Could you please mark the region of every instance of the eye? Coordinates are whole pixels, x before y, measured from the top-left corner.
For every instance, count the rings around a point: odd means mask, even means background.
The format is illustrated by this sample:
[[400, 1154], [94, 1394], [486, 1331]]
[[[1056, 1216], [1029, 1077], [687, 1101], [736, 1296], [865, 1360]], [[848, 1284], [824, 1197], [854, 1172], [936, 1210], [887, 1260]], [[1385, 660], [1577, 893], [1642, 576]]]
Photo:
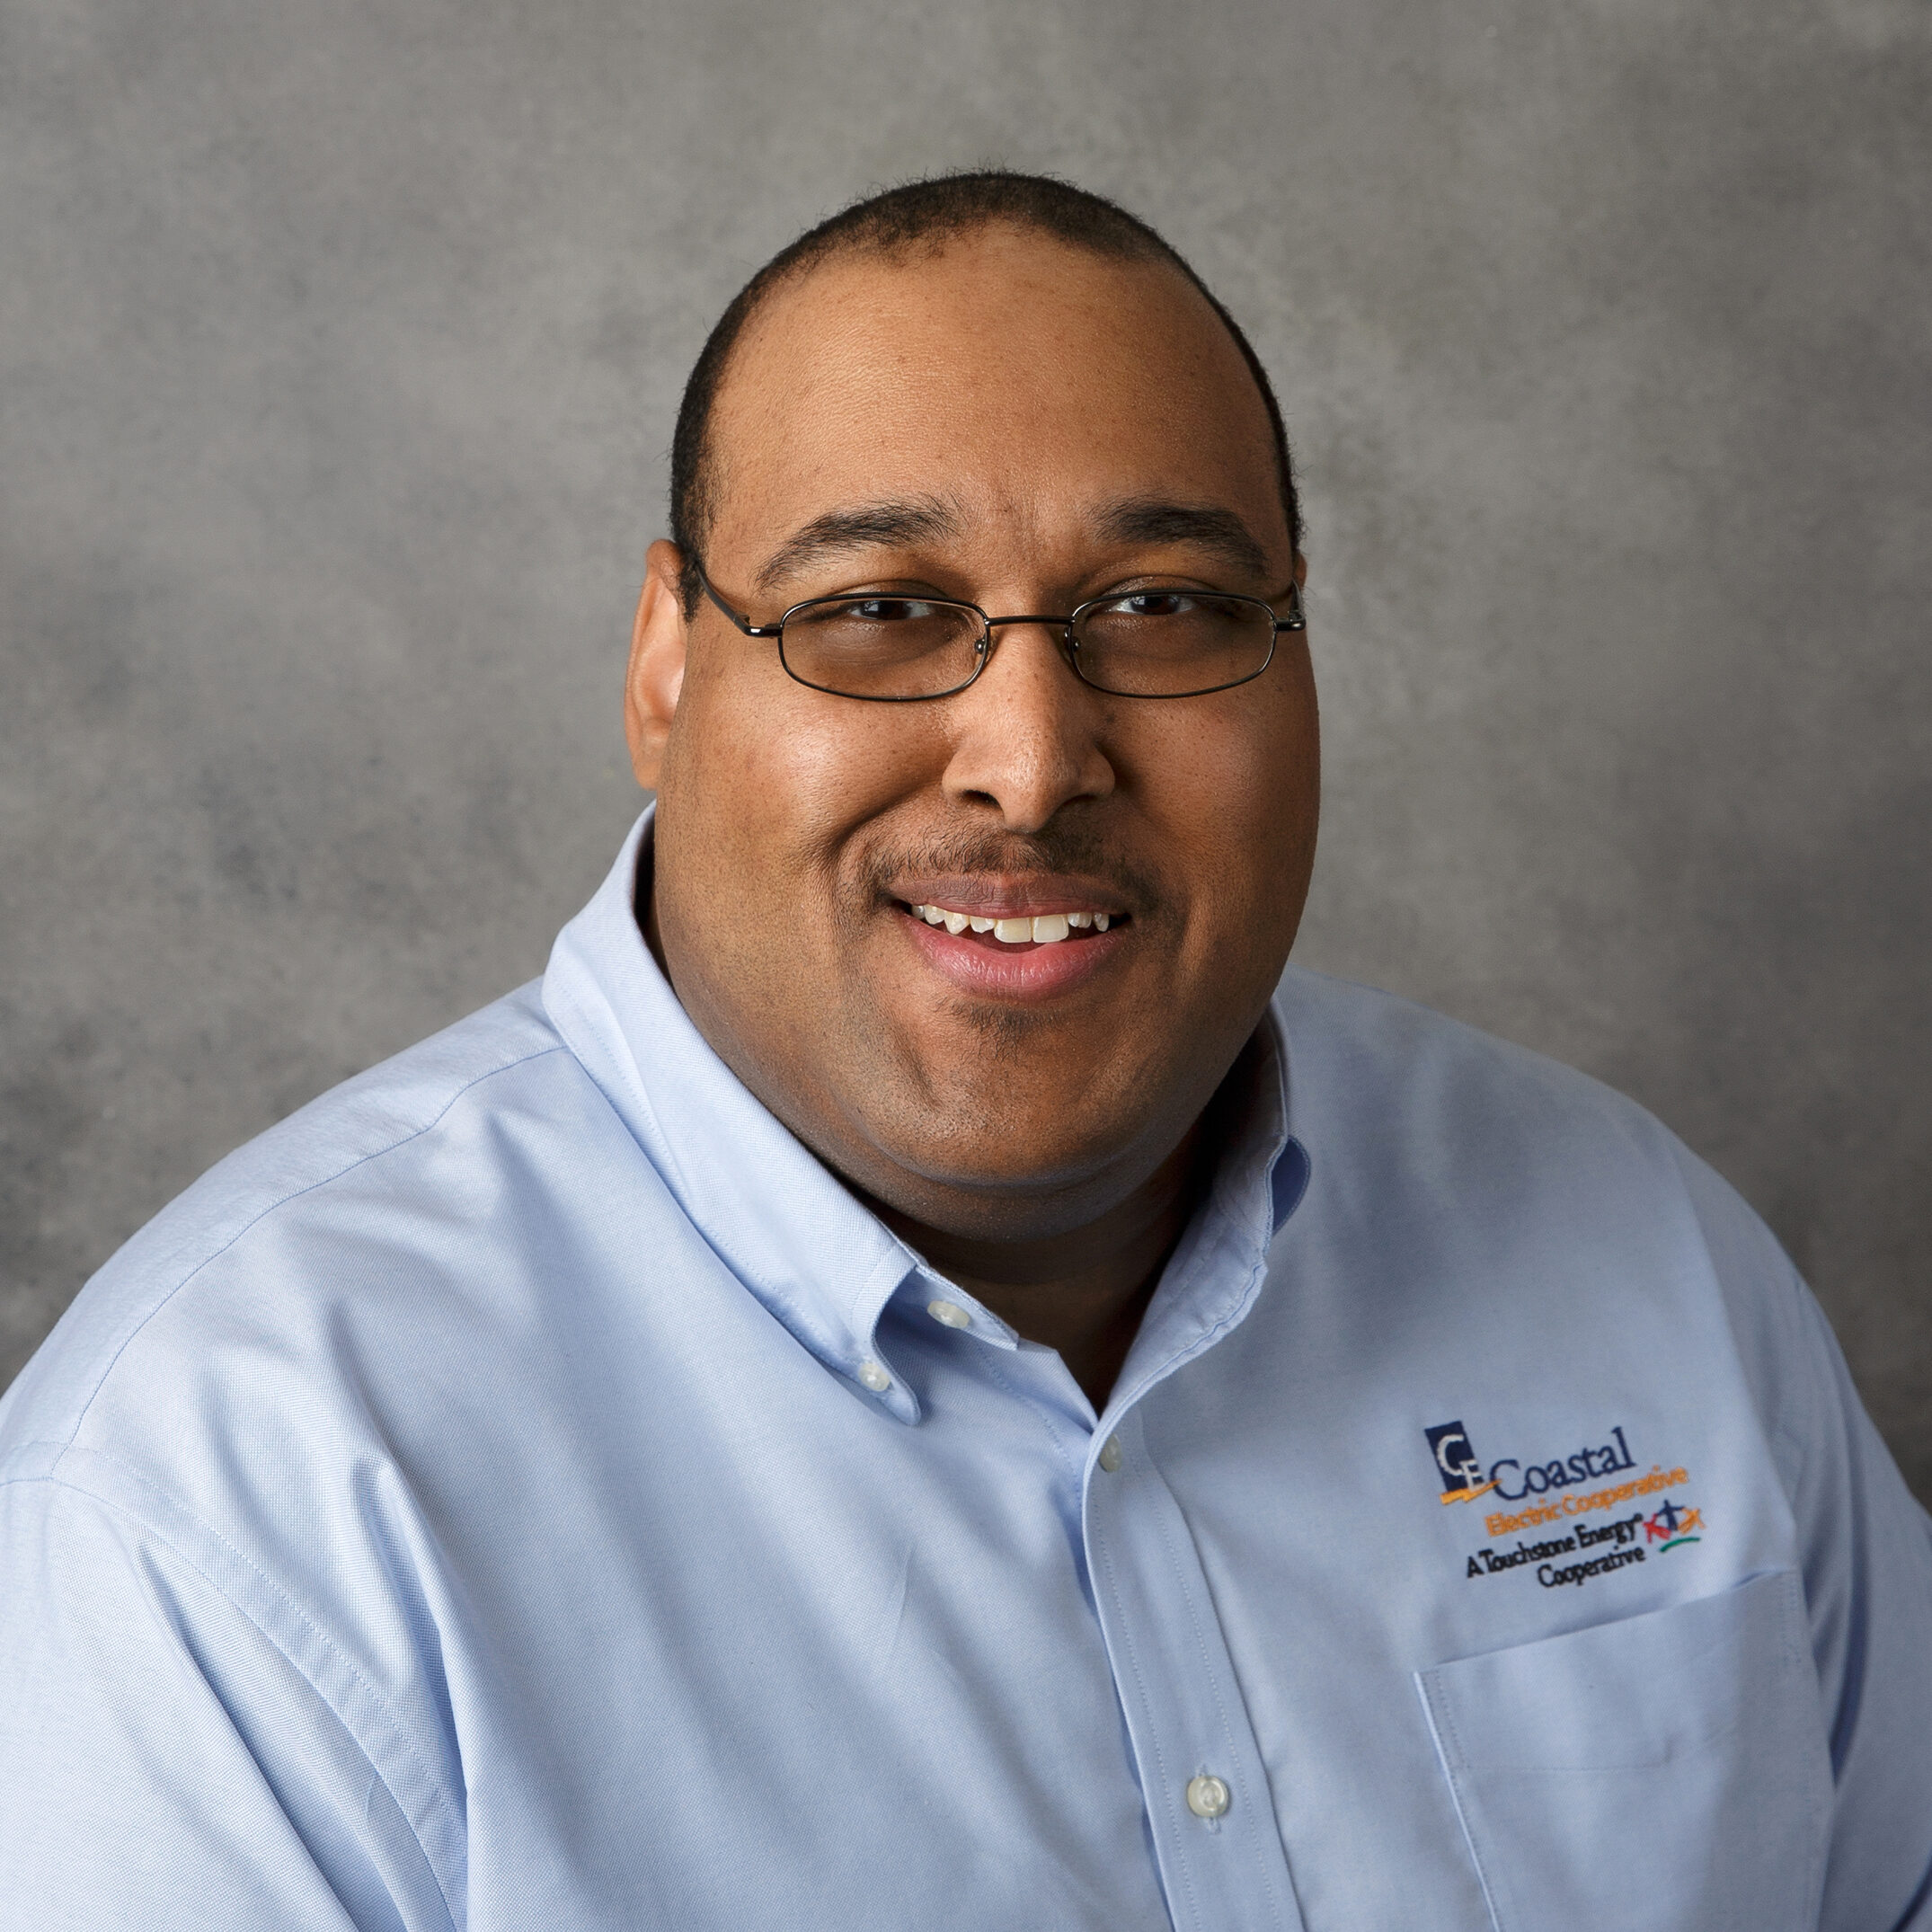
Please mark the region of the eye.
[[870, 623], [891, 624], [928, 619], [935, 615], [934, 607], [928, 602], [917, 599], [880, 597], [851, 599], [842, 607], [848, 616]]
[[1195, 599], [1186, 592], [1172, 589], [1151, 589], [1127, 594], [1114, 601], [1113, 607], [1128, 615], [1139, 617], [1165, 617], [1183, 615], [1193, 607]]

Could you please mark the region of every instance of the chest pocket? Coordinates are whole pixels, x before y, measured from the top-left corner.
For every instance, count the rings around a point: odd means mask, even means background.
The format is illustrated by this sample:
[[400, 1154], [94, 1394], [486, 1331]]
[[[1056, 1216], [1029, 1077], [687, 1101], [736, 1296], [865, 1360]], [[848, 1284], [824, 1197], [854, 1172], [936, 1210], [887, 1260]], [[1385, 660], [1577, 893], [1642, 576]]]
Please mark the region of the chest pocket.
[[1831, 1793], [1829, 1761], [1797, 1573], [1788, 1569], [1764, 1574], [1710, 1598], [1417, 1672], [1440, 1754], [1498, 1932], [1792, 1932], [1815, 1925]]

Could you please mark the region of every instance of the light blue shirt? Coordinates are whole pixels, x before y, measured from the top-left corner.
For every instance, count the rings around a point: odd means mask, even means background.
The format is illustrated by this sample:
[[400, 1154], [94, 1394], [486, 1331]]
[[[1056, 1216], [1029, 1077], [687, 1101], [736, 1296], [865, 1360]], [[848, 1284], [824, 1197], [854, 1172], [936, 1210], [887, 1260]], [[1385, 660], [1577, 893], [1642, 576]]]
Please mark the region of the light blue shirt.
[[773, 1119], [712, 1053], [651, 962], [633, 915], [642, 821], [603, 890], [560, 937], [544, 979], [317, 1101], [216, 1168], [107, 1264], [0, 1406], [0, 1919], [7, 1927], [544, 1931], [634, 1928], [1416, 1932], [1881, 1928], [1932, 1923], [1932, 1543], [1790, 1263], [1740, 1200], [1640, 1110], [1582, 1077], [1394, 998], [1292, 970], [1243, 1070], [1245, 1113], [1100, 1418], [1061, 1363], [928, 1269]]

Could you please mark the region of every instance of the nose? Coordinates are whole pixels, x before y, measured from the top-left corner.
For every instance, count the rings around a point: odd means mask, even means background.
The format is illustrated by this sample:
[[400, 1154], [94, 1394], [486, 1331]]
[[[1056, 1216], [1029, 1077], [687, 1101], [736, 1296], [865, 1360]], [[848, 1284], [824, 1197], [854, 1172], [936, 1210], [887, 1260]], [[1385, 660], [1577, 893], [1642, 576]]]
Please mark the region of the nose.
[[1107, 796], [1114, 788], [1116, 773], [1101, 743], [1108, 700], [1078, 679], [1064, 655], [1059, 625], [1022, 622], [996, 628], [992, 656], [977, 680], [950, 701], [956, 730], [944, 781], [949, 800], [996, 809], [1005, 829], [1024, 836], [1040, 831], [1067, 803]]

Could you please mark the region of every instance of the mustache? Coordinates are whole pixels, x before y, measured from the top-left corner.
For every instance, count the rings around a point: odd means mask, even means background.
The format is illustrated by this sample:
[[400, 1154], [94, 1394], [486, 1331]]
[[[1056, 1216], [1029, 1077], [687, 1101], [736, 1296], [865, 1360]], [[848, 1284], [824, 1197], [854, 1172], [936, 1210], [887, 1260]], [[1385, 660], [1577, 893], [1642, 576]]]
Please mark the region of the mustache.
[[1096, 827], [1051, 823], [1032, 835], [960, 829], [867, 855], [864, 875], [878, 898], [890, 897], [892, 882], [906, 876], [989, 873], [1011, 876], [1073, 875], [1099, 882], [1119, 892], [1127, 909], [1144, 917], [1163, 897], [1156, 880], [1121, 854]]

